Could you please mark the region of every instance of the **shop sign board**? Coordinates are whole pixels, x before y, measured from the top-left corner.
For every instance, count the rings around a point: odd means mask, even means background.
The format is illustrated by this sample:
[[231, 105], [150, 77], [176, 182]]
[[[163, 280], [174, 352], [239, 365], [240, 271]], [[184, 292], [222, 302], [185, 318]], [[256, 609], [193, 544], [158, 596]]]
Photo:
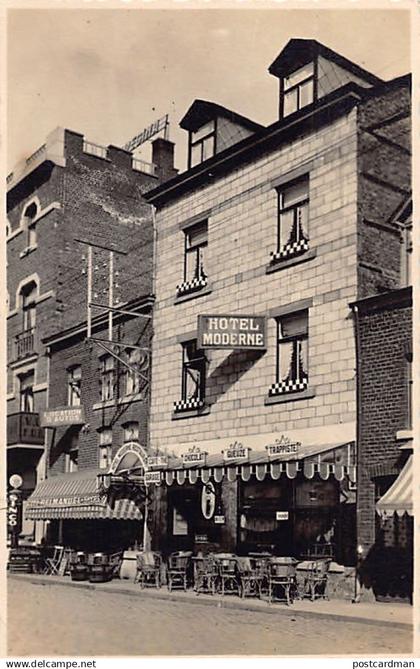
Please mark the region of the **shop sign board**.
[[301, 446], [301, 442], [293, 442], [289, 439], [283, 435], [279, 439], [275, 439], [274, 443], [266, 445], [266, 448], [269, 458], [276, 458], [285, 455], [291, 457], [293, 460], [293, 456], [297, 457]]
[[289, 520], [289, 512], [287, 511], [276, 511], [276, 520], [278, 521], [282, 521]]
[[205, 466], [206, 462], [206, 457], [207, 453], [201, 450], [200, 448], [193, 446], [187, 452], [182, 454], [181, 457], [184, 464], [191, 465]]
[[58, 407], [51, 409], [47, 409], [40, 412], [40, 422], [42, 427], [55, 427], [77, 425], [81, 425], [85, 423], [85, 414], [83, 406], [65, 406], [63, 407]]
[[168, 466], [168, 457], [166, 456], [148, 456], [147, 461], [147, 467], [152, 468], [163, 468]]
[[266, 320], [265, 316], [246, 315], [198, 315], [198, 347], [204, 349], [208, 348], [213, 349], [266, 350]]
[[144, 481], [145, 485], [156, 484], [158, 484], [157, 485], [161, 483], [161, 472], [159, 471], [146, 471], [144, 475]]
[[147, 460], [144, 448], [135, 442], [127, 442], [119, 448], [113, 459], [108, 473], [115, 474], [125, 469], [132, 469], [140, 467], [144, 468], [144, 464]]
[[21, 531], [22, 527], [22, 494], [20, 490], [13, 489], [9, 492], [8, 497], [7, 517], [8, 533], [15, 535], [19, 535]]
[[20, 487], [23, 483], [23, 481], [22, 477], [18, 474], [12, 474], [9, 479], [9, 483], [12, 488], [16, 489]]
[[214, 523], [217, 524], [225, 524], [225, 516], [223, 515], [215, 515], [214, 518]]
[[236, 461], [238, 460], [243, 461], [247, 461], [249, 456], [250, 447], [246, 447], [240, 442], [236, 441], [228, 445], [227, 450], [223, 450], [223, 458], [225, 462]]
[[200, 544], [209, 542], [208, 541], [208, 536], [205, 534], [196, 534], [195, 537], [195, 543]]

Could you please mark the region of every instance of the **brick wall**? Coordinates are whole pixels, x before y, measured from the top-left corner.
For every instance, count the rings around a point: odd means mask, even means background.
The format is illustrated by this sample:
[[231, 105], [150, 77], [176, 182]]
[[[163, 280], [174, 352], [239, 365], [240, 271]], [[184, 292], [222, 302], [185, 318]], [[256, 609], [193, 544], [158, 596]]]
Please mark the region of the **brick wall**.
[[[330, 125], [302, 136], [287, 146], [267, 153], [251, 164], [244, 164], [228, 174], [164, 207], [157, 214], [156, 303], [151, 418], [151, 442], [153, 447], [172, 447], [185, 442], [268, 432], [278, 432], [355, 423], [355, 362], [353, 326], [349, 315], [348, 302], [356, 295], [357, 147], [356, 112], [352, 111]], [[174, 401], [180, 398], [181, 372], [181, 348], [176, 336], [196, 329], [198, 313], [245, 313], [266, 314], [270, 309], [311, 297], [314, 303], [309, 312], [309, 364], [310, 384], [316, 391], [315, 398], [269, 406], [263, 405], [269, 387], [275, 380], [275, 320], [268, 319], [268, 351], [260, 357], [217, 351], [211, 351], [208, 377], [220, 377], [220, 386], [215, 388], [210, 415], [175, 421], [171, 419]], [[276, 192], [271, 181], [307, 164], [310, 175], [310, 243], [317, 253], [316, 259], [266, 275], [266, 267], [276, 246], [277, 202]], [[206, 268], [212, 290], [211, 294], [174, 305], [176, 285], [182, 281], [184, 236], [178, 224], [209, 210], [208, 257]]]
[[[152, 267], [153, 227], [150, 207], [142, 199], [142, 193], [159, 182], [157, 178], [132, 169], [132, 156], [118, 147], [108, 147], [107, 158], [100, 158], [84, 152], [83, 135], [66, 130], [64, 134], [65, 168], [45, 162], [19, 182], [8, 193], [8, 220], [11, 228], [7, 248], [8, 265], [7, 278], [9, 298], [8, 337], [8, 362], [15, 362], [14, 339], [23, 330], [23, 320], [20, 305], [16, 303], [16, 293], [20, 283], [34, 274], [39, 285], [39, 300], [36, 317], [35, 348], [38, 358], [30, 363], [35, 370], [35, 384], [41, 388], [36, 395], [35, 410], [43, 409], [46, 399], [47, 365], [42, 338], [86, 319], [87, 275], [86, 248], [74, 240], [79, 238], [105, 245], [112, 245], [127, 252], [126, 256], [115, 256], [116, 283], [115, 296], [124, 301], [150, 293], [152, 288]], [[36, 224], [37, 249], [26, 255], [21, 255], [27, 245], [27, 236], [19, 227], [24, 210], [35, 197], [42, 214]], [[94, 292], [98, 302], [107, 302], [108, 266], [108, 252], [97, 250], [94, 255]], [[22, 363], [17, 369], [8, 371], [8, 412], [19, 411], [16, 375], [27, 368]], [[160, 178], [168, 178], [170, 166], [166, 161], [160, 173]], [[167, 143], [163, 141], [159, 156], [164, 158]]]
[[409, 289], [402, 289], [387, 300], [385, 295], [369, 307], [361, 305], [359, 312], [359, 343], [360, 404], [358, 488], [358, 531], [359, 541], [367, 551], [375, 541], [375, 485], [371, 474], [375, 465], [388, 464], [390, 474], [399, 470], [402, 455], [396, 436], [397, 431], [408, 428], [408, 406], [407, 355], [411, 349], [412, 327], [412, 309]]
[[393, 216], [406, 200], [411, 190], [411, 140], [410, 93], [408, 83], [404, 81], [360, 104], [358, 111], [358, 203], [359, 225], [358, 250], [359, 268], [359, 297], [363, 297], [387, 290], [398, 288], [400, 284], [400, 251], [401, 247], [399, 231], [393, 222]]
[[[98, 429], [105, 427], [112, 427], [112, 454], [114, 455], [123, 442], [123, 424], [129, 421], [137, 421], [139, 425], [139, 443], [147, 448], [148, 442], [147, 424], [148, 420], [148, 396], [147, 386], [141, 381], [141, 399], [135, 399], [124, 396], [124, 385], [123, 381], [125, 366], [116, 361], [116, 400], [103, 403], [100, 396], [100, 357], [106, 353], [101, 347], [92, 342], [86, 342], [84, 336], [78, 335], [52, 347], [50, 361], [50, 393], [49, 408], [68, 405], [67, 369], [74, 365], [80, 365], [82, 378], [81, 385], [81, 403], [85, 410], [87, 428], [78, 432], [79, 436], [79, 469], [99, 468], [99, 440]], [[123, 321], [120, 316], [120, 324], [115, 326], [114, 337], [118, 340], [146, 348], [150, 346], [151, 322], [145, 319], [127, 319]], [[69, 438], [73, 428], [62, 427], [56, 430], [54, 438], [49, 429], [49, 459], [50, 475], [65, 472], [65, 452], [69, 445]], [[106, 325], [94, 329], [94, 336], [107, 338]]]

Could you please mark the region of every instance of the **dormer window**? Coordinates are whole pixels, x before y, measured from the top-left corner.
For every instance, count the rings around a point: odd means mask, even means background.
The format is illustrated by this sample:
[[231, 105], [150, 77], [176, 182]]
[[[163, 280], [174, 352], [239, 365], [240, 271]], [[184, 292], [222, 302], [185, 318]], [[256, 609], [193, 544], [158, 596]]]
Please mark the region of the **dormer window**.
[[282, 84], [282, 116], [285, 117], [300, 109], [314, 101], [314, 85], [315, 77], [314, 62], [310, 62], [292, 72], [287, 76], [283, 77]]
[[215, 154], [216, 146], [216, 125], [215, 120], [211, 120], [194, 132], [190, 131], [189, 136], [189, 169], [197, 165], [211, 157]]

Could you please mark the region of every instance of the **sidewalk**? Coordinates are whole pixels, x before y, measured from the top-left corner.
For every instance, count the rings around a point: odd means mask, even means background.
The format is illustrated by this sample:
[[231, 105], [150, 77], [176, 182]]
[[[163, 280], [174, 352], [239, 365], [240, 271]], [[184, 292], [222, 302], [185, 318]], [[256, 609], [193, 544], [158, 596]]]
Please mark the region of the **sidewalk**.
[[255, 598], [240, 599], [236, 596], [215, 596], [203, 594], [198, 595], [190, 590], [186, 592], [179, 590], [170, 593], [165, 586], [158, 590], [153, 588], [140, 589], [139, 585], [127, 580], [114, 580], [108, 583], [94, 584], [87, 582], [72, 582], [69, 576], [50, 576], [34, 574], [8, 574], [9, 578], [22, 580], [41, 585], [56, 585], [102, 591], [158, 600], [184, 602], [188, 604], [197, 604], [241, 610], [264, 612], [270, 614], [283, 614], [322, 618], [328, 619], [332, 617], [337, 620], [345, 620], [349, 622], [363, 622], [370, 625], [390, 625], [396, 627], [412, 627], [413, 607], [407, 604], [376, 603], [362, 603], [354, 604], [349, 601], [337, 600], [317, 600], [313, 603], [309, 600], [297, 600], [289, 607], [280, 602], [269, 605], [266, 601]]

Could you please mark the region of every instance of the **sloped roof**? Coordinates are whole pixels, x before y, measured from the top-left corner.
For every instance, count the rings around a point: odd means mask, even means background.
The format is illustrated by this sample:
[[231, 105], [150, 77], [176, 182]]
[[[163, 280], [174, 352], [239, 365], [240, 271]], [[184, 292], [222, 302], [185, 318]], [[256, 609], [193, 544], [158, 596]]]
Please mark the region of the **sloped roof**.
[[264, 126], [249, 119], [231, 110], [216, 103], [196, 98], [180, 122], [180, 127], [187, 130], [195, 131], [209, 121], [221, 116], [248, 129], [253, 132], [263, 129]]
[[269, 73], [279, 77], [289, 73], [294, 69], [312, 60], [316, 55], [320, 55], [349, 71], [373, 85], [378, 85], [384, 81], [363, 68], [314, 39], [302, 39], [292, 38], [269, 67]]

